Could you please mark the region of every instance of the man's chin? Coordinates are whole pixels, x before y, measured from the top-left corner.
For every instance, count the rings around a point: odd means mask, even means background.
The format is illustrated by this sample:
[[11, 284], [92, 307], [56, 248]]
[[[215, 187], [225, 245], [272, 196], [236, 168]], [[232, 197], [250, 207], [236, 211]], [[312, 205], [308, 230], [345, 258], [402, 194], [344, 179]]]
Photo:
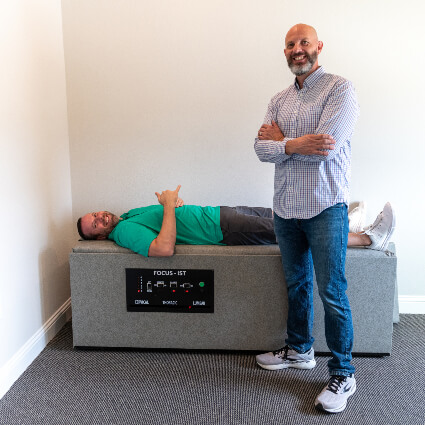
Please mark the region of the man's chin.
[[110, 219], [112, 223], [113, 228], [114, 227], [119, 223], [120, 219], [120, 217], [119, 217], [114, 214], [110, 213]]
[[309, 63], [302, 66], [293, 65], [289, 65], [289, 67], [292, 73], [297, 76], [301, 76], [307, 74], [312, 68], [312, 64]]

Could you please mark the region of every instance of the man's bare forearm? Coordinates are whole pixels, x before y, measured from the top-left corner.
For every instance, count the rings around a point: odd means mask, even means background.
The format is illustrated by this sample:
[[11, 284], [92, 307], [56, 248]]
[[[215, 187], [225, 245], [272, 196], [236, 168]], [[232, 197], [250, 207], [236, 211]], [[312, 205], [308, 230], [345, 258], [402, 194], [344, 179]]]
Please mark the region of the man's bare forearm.
[[171, 191], [167, 190], [156, 194], [159, 203], [164, 206], [163, 215], [163, 219], [160, 232], [157, 237], [153, 241], [149, 247], [148, 256], [156, 257], [161, 256], [172, 256], [174, 252], [176, 240], [176, 222], [175, 209], [177, 205], [178, 195], [181, 186], [179, 185], [175, 191]]
[[[327, 156], [330, 150], [333, 150], [335, 145], [335, 140], [329, 134], [307, 134], [297, 138], [286, 140], [285, 145], [285, 154], [290, 156], [295, 153], [302, 155], [312, 155]], [[274, 120], [271, 125], [265, 124], [262, 125], [258, 132], [258, 140], [270, 140], [276, 142], [284, 142], [286, 138]]]
[[164, 206], [163, 220], [160, 232], [155, 240], [151, 244], [148, 254], [150, 256], [172, 256], [174, 253], [175, 244], [176, 240], [176, 229], [175, 206], [173, 205]]
[[309, 134], [296, 138], [286, 141], [285, 152], [287, 155], [291, 155], [295, 153], [302, 155], [314, 155], [327, 156], [330, 150], [333, 150], [335, 146], [335, 141], [330, 135], [324, 134]]

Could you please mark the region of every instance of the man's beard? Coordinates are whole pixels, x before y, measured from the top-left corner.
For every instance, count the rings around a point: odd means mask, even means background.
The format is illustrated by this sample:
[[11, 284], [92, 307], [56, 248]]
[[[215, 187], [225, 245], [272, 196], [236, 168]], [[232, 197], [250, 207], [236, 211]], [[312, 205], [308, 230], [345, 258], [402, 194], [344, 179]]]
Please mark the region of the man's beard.
[[108, 213], [111, 215], [112, 225], [110, 226], [114, 226], [111, 228], [115, 228], [115, 226], [119, 223], [120, 219], [121, 218], [112, 213]]
[[307, 57], [307, 61], [308, 62], [303, 65], [298, 65], [293, 63], [292, 61], [292, 57], [290, 55], [287, 59], [288, 65], [292, 73], [298, 76], [304, 75], [310, 71], [316, 61], [318, 56], [318, 52], [313, 52], [311, 55], [307, 53], [305, 53], [306, 59]]

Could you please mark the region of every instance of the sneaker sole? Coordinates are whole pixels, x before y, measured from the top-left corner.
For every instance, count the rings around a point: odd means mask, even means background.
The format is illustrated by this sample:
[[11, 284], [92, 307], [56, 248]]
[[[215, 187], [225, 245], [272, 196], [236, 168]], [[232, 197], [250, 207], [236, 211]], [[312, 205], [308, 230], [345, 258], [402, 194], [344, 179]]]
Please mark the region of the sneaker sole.
[[351, 228], [349, 228], [349, 233], [361, 233], [363, 230], [363, 226], [360, 225], [362, 224], [359, 224]]
[[316, 406], [315, 407], [323, 411], [330, 413], [339, 413], [346, 409], [347, 403], [347, 401], [350, 396], [353, 395], [356, 390], [356, 383], [355, 383], [352, 388], [351, 388], [346, 400], [345, 400], [344, 404], [336, 408], [331, 409], [327, 408], [327, 409], [323, 407], [323, 405], [319, 403], [314, 405]]
[[384, 241], [379, 248], [379, 250], [384, 251], [387, 249], [389, 242], [394, 231], [396, 226], [396, 218], [394, 212], [393, 215], [393, 219], [391, 225], [391, 229], [388, 234]]
[[276, 365], [267, 365], [257, 362], [258, 365], [263, 368], [269, 370], [277, 370], [291, 368], [302, 369], [307, 370], [312, 369], [316, 366], [316, 362], [315, 360], [311, 360], [307, 362], [293, 363], [284, 363]]
[[358, 223], [352, 224], [349, 228], [349, 232], [354, 233], [359, 233], [363, 231], [364, 227], [363, 219], [364, 217], [366, 206], [364, 202], [362, 201], [361, 201], [356, 208], [358, 208], [361, 212], [360, 217], [362, 218], [356, 222]]

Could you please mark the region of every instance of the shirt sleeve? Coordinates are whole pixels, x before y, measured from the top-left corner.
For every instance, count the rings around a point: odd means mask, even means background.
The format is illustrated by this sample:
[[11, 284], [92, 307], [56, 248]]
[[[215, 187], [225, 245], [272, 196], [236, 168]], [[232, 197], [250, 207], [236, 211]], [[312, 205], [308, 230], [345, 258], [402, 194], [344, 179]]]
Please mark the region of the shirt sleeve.
[[[261, 140], [256, 137], [254, 145], [254, 149], [260, 161], [265, 162], [280, 163], [290, 158], [290, 156], [285, 153], [286, 142], [291, 139], [286, 138], [282, 141], [265, 140]], [[269, 103], [266, 115], [263, 124], [271, 125], [272, 121], [277, 121], [277, 108], [273, 98]]]
[[336, 142], [334, 150], [329, 150], [328, 156], [312, 155], [301, 155], [296, 153], [290, 156], [295, 160], [311, 162], [329, 161], [335, 158], [343, 147], [350, 139], [353, 133], [355, 124], [359, 115], [359, 108], [354, 87], [350, 81], [344, 81], [342, 84], [336, 85], [330, 94], [322, 112], [320, 120], [314, 134], [327, 134], [332, 136]]
[[158, 236], [157, 232], [138, 223], [130, 222], [123, 222], [118, 224], [111, 235], [114, 241], [121, 246], [130, 249], [135, 252], [144, 256], [148, 257], [149, 248], [154, 239]]

